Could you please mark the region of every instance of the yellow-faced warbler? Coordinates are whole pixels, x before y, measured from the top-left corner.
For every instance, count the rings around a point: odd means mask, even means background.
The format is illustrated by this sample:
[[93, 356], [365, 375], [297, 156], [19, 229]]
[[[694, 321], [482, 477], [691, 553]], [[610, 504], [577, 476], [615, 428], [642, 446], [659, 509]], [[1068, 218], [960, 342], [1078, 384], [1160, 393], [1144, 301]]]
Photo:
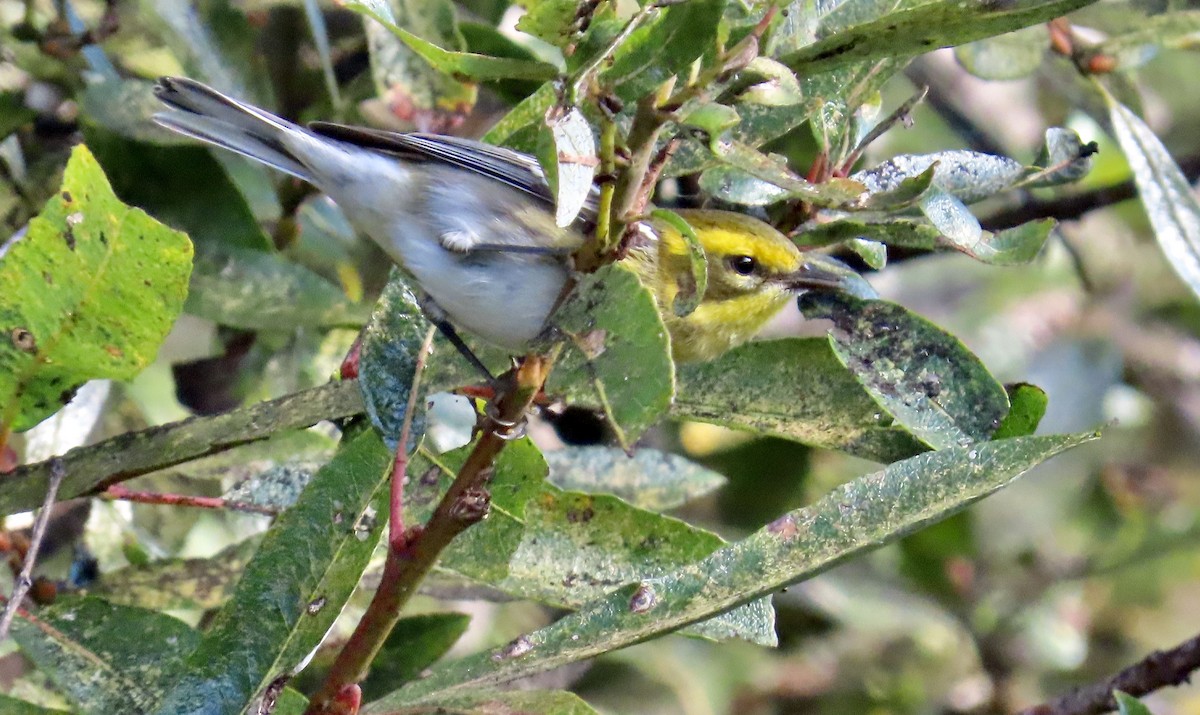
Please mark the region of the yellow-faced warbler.
[[[155, 95], [173, 110], [155, 115], [158, 124], [246, 156], [310, 183], [334, 200], [357, 229], [371, 238], [414, 279], [426, 296], [422, 305], [436, 324], [461, 328], [501, 348], [520, 353], [542, 334], [570, 276], [570, 254], [582, 245], [597, 208], [594, 195], [572, 227], [556, 226], [553, 196], [534, 157], [471, 140], [419, 133], [398, 133], [326, 123], [302, 127], [188, 79], [162, 77]], [[636, 233], [627, 260], [658, 300], [678, 360], [710, 359], [750, 337], [798, 291], [816, 289], [870, 290], [859, 276], [832, 258], [799, 252], [791, 241], [767, 224], [739, 214], [713, 211], [680, 212], [693, 227], [707, 258], [708, 287], [695, 311], [678, 318], [672, 308], [684, 276], [692, 275], [687, 244], [677, 229], [651, 218]]]

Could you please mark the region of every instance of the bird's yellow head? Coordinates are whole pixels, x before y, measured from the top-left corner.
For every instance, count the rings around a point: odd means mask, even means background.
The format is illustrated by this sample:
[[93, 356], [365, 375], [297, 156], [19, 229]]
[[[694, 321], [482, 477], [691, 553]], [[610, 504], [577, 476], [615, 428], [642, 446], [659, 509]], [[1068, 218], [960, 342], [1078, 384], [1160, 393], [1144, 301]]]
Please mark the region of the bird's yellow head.
[[710, 360], [754, 336], [799, 291], [811, 289], [860, 291], [865, 282], [855, 273], [827, 257], [802, 253], [788, 238], [766, 223], [744, 215], [724, 211], [694, 210], [678, 212], [693, 228], [707, 260], [708, 286], [697, 308], [689, 314], [679, 317], [672, 308], [681, 291], [691, 288], [692, 277], [687, 242], [675, 228], [659, 220], [645, 223], [641, 236], [630, 249], [629, 263], [653, 292], [670, 333], [675, 361]]

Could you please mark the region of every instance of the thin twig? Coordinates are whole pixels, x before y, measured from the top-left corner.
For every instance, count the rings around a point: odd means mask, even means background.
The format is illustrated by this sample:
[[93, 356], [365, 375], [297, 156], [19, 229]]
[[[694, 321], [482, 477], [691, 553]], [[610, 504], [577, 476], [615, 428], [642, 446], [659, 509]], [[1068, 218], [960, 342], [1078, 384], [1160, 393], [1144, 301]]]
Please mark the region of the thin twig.
[[409, 537], [403, 521], [403, 497], [407, 471], [411, 427], [418, 398], [421, 378], [438, 328], [431, 326], [428, 330], [417, 357], [405, 412], [399, 436], [391, 478], [389, 529], [389, 548], [393, 551], [402, 551]]
[[1096, 715], [1118, 709], [1112, 691], [1117, 690], [1139, 697], [1164, 687], [1175, 686], [1188, 682], [1192, 672], [1200, 668], [1200, 635], [1198, 635], [1167, 651], [1154, 651], [1138, 662], [1103, 681], [1078, 688], [1052, 701], [1023, 710], [1019, 715]]
[[17, 610], [32, 585], [32, 572], [58, 490], [67, 473], [62, 459], [54, 459], [51, 468], [51, 476], [42, 506], [34, 522], [29, 547], [26, 552], [21, 571], [17, 578], [11, 595], [0, 618], [0, 642], [6, 638]]

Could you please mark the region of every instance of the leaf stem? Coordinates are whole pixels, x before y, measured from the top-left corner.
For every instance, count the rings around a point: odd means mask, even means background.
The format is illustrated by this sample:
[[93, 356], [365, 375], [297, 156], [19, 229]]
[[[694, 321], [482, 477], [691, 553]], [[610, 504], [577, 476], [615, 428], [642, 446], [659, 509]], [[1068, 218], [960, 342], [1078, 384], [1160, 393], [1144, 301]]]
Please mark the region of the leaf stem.
[[510, 374], [511, 386], [485, 415], [482, 435], [424, 527], [406, 530], [408, 538], [390, 541], [380, 585], [352, 635], [338, 655], [321, 688], [311, 700], [305, 715], [332, 715], [336, 697], [347, 685], [360, 682], [398, 619], [401, 609], [413, 595], [442, 552], [456, 536], [485, 517], [490, 504], [490, 495], [486, 488], [496, 458], [512, 436], [512, 428], [523, 421], [525, 412], [541, 389], [554, 361], [554, 357], [529, 355]]

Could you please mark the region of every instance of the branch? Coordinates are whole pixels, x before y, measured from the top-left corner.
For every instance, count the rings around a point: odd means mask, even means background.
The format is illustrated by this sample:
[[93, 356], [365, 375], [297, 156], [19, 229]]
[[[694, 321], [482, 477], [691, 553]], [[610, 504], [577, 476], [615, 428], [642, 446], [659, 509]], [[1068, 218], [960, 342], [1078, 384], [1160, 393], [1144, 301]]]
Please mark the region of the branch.
[[26, 552], [22, 568], [17, 578], [11, 595], [0, 618], [0, 642], [7, 637], [12, 621], [26, 594], [32, 585], [32, 571], [59, 488], [66, 475], [62, 459], [51, 459], [51, 476], [44, 497], [44, 501], [33, 526], [29, 546]]
[[[1120, 183], [1074, 194], [1045, 200], [1032, 200], [981, 219], [982, 226], [988, 231], [998, 231], [1015, 227], [1030, 221], [1045, 218], [1055, 218], [1061, 220], [1077, 219], [1092, 211], [1131, 199], [1138, 195], [1135, 182], [1131, 179]], [[1181, 158], [1178, 164], [1190, 184], [1200, 178], [1200, 155]]]
[[489, 403], [481, 436], [424, 527], [411, 528], [399, 538], [394, 534], [389, 536], [389, 548], [380, 585], [350, 638], [339, 653], [321, 688], [311, 699], [306, 715], [323, 715], [340, 712], [337, 700], [362, 678], [398, 619], [402, 608], [414, 594], [443, 551], [455, 537], [486, 516], [490, 503], [487, 487], [495, 460], [507, 442], [514, 437], [513, 428], [523, 422], [525, 413], [544, 383], [553, 362], [552, 358], [529, 355], [514, 372], [512, 385], [495, 404]]
[[1189, 682], [1191, 673], [1200, 667], [1200, 634], [1167, 651], [1154, 651], [1137, 663], [1121, 671], [1106, 681], [1081, 687], [1055, 700], [1023, 710], [1019, 715], [1096, 715], [1118, 709], [1112, 691], [1117, 690], [1139, 697], [1161, 688]]
[[72, 449], [64, 455], [44, 462], [21, 466], [9, 473], [0, 475], [0, 515], [35, 509], [47, 491], [55, 460], [61, 460], [67, 474], [61, 489], [61, 500], [94, 494], [110, 486], [144, 474], [267, 438], [280, 431], [308, 427], [320, 421], [344, 418], [363, 412], [362, 400], [356, 381], [340, 381], [217, 415], [192, 418], [114, 437], [94, 445]]

